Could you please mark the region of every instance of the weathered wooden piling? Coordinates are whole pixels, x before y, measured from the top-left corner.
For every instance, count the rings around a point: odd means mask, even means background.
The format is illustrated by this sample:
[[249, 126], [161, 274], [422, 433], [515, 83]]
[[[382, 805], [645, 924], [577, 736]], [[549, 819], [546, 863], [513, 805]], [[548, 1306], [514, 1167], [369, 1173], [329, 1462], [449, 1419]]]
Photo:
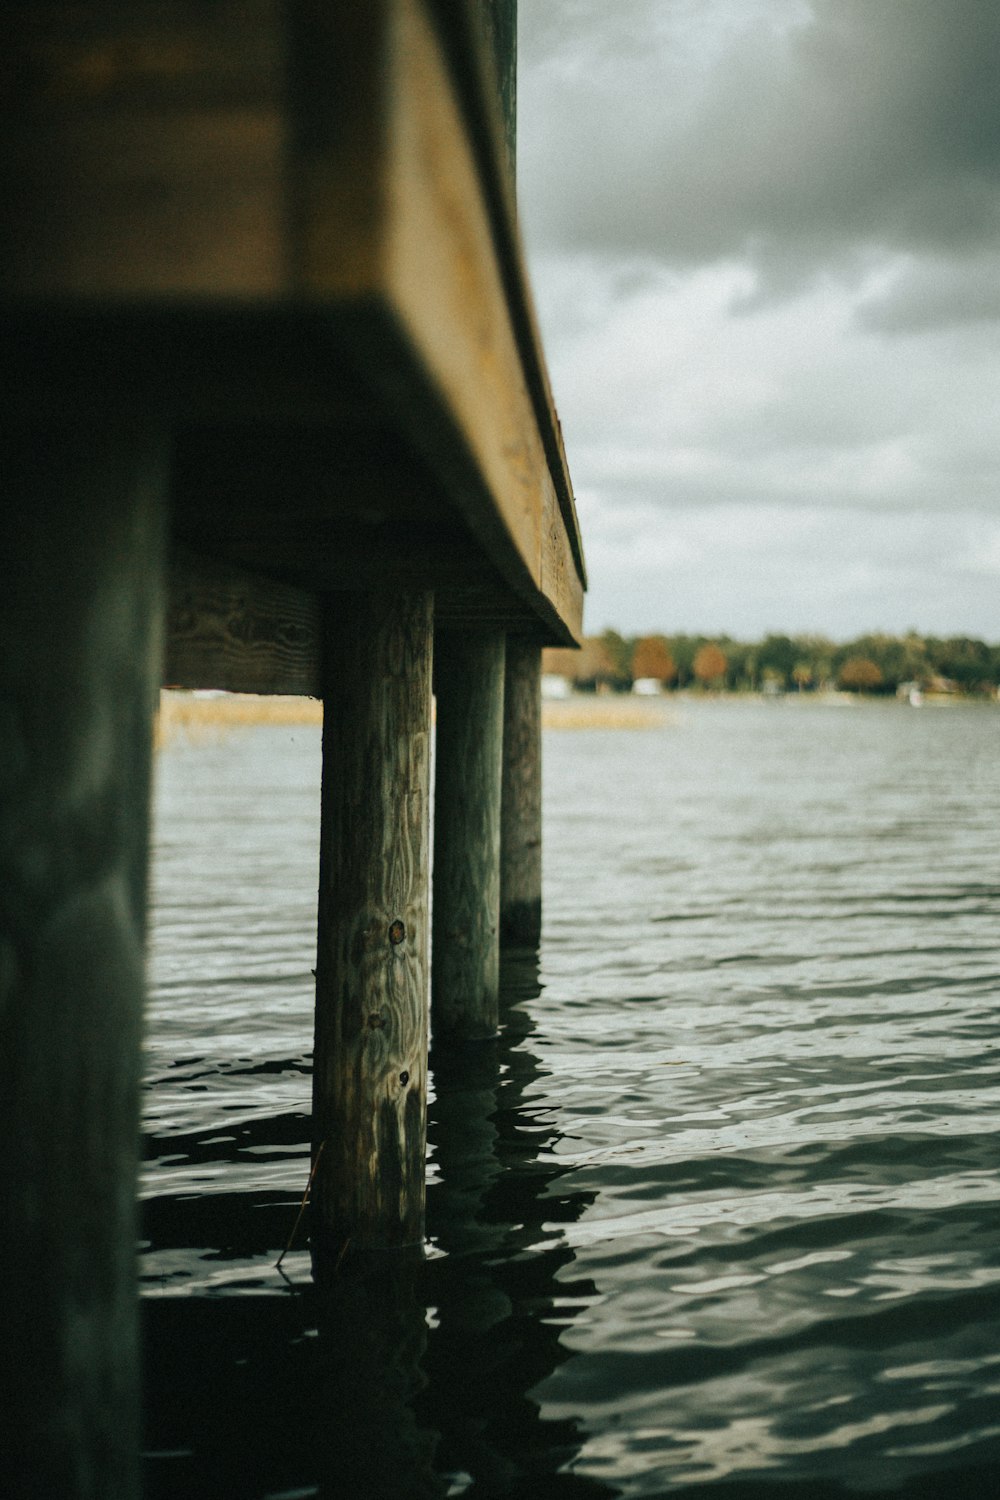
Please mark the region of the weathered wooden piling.
[[0, 1227], [4, 1284], [0, 1368], [0, 1492], [26, 1500], [63, 1496], [124, 1500], [138, 1493], [135, 1200], [152, 713], [159, 682], [166, 449], [162, 431], [128, 409], [128, 392], [114, 389], [87, 410], [57, 409], [2, 433], [0, 676]]
[[322, 1150], [313, 1190], [313, 1228], [320, 1255], [339, 1255], [349, 1242], [355, 1249], [411, 1243], [421, 1239], [423, 1222], [428, 1030], [429, 825], [433, 601], [430, 593], [370, 592], [342, 595], [327, 607], [324, 647], [324, 711], [321, 834], [313, 1094], [313, 1153]]
[[505, 639], [500, 631], [440, 632], [436, 645], [435, 689], [437, 706], [435, 775], [432, 1022], [435, 1038], [471, 1040], [493, 1035], [497, 1029], [499, 972], [500, 830]]
[[541, 650], [533, 641], [509, 635], [506, 646], [501, 823], [500, 940], [516, 945], [535, 946], [540, 942], [542, 902], [542, 829], [541, 718]]

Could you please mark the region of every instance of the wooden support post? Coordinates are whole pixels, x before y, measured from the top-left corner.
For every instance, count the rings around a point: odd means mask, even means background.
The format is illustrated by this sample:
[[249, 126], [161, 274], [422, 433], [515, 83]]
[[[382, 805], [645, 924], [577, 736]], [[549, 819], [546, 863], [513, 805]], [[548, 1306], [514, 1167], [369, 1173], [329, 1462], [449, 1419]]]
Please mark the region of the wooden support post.
[[507, 637], [504, 700], [504, 735], [501, 826], [500, 940], [512, 944], [537, 947], [541, 933], [542, 862], [541, 857], [541, 650], [536, 644], [517, 637]]
[[119, 1500], [137, 1495], [139, 1439], [135, 1271], [135, 1200], [152, 721], [160, 673], [167, 448], [155, 424], [127, 415], [128, 392], [112, 390], [85, 415], [63, 407], [39, 421], [15, 419], [2, 437], [0, 651], [0, 1230], [4, 1284], [0, 1358], [0, 1493], [18, 1497]]
[[327, 604], [325, 627], [323, 764], [314, 1076], [314, 1161], [321, 1150], [313, 1192], [313, 1231], [320, 1264], [344, 1251], [419, 1242], [423, 1235], [428, 1031], [429, 897], [429, 827], [433, 595], [373, 593], [341, 594]]
[[499, 973], [500, 821], [505, 639], [500, 631], [477, 633], [440, 633], [437, 639], [435, 680], [437, 703], [433, 931], [432, 1021], [435, 1038], [475, 1039], [494, 1035], [497, 1029]]

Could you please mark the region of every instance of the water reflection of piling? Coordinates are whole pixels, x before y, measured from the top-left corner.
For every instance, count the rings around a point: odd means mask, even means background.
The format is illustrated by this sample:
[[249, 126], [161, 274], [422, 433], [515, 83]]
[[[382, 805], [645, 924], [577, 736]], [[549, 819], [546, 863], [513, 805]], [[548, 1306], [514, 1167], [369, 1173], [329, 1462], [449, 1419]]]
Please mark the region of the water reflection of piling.
[[422, 1365], [427, 1339], [427, 1322], [417, 1283], [422, 1253], [419, 1249], [368, 1255], [342, 1267], [316, 1288], [321, 1382], [317, 1393], [320, 1424], [316, 1437], [321, 1496], [333, 1500], [349, 1495], [374, 1500], [435, 1500], [447, 1492], [433, 1468], [436, 1434], [419, 1426], [412, 1403], [424, 1381]]
[[523, 950], [504, 955], [501, 979], [501, 1032], [494, 1041], [457, 1049], [436, 1047], [431, 1057], [435, 1096], [429, 1115], [429, 1136], [436, 1173], [428, 1187], [428, 1231], [434, 1255], [425, 1266], [424, 1284], [431, 1309], [431, 1327], [424, 1362], [427, 1384], [416, 1405], [422, 1418], [441, 1433], [437, 1468], [459, 1480], [465, 1474], [472, 1493], [493, 1496], [594, 1496], [614, 1493], [601, 1485], [564, 1472], [582, 1446], [584, 1434], [576, 1420], [545, 1420], [531, 1389], [572, 1355], [560, 1338], [560, 1326], [580, 1312], [597, 1293], [593, 1282], [566, 1277], [575, 1255], [553, 1222], [575, 1222], [594, 1199], [589, 1192], [552, 1193], [564, 1169], [543, 1158], [561, 1138], [557, 1124], [533, 1109], [529, 1091], [545, 1072], [529, 1044], [533, 1024], [526, 1006], [540, 994], [536, 953]]
[[[522, 953], [502, 962], [501, 1033], [494, 1040], [434, 1051], [435, 1096], [430, 1111], [432, 1170], [428, 1196], [430, 1246], [348, 1252], [275, 1296], [269, 1282], [249, 1279], [252, 1296], [164, 1296], [146, 1302], [148, 1500], [243, 1500], [270, 1492], [386, 1500], [435, 1500], [465, 1482], [470, 1495], [580, 1500], [613, 1492], [567, 1472], [586, 1437], [578, 1421], [547, 1419], [533, 1389], [570, 1357], [562, 1333], [596, 1296], [592, 1281], [573, 1278], [573, 1255], [560, 1226], [578, 1220], [594, 1195], [559, 1186], [565, 1170], [554, 1157], [561, 1130], [538, 1086], [546, 1072], [532, 1046], [531, 1004], [539, 992], [535, 955]], [[166, 1245], [218, 1244], [223, 1221], [228, 1225], [228, 1249], [208, 1252], [215, 1259], [278, 1254], [287, 1238], [291, 1206], [253, 1196], [226, 1198], [209, 1224], [203, 1200], [180, 1197], [147, 1217], [146, 1233]], [[260, 1145], [270, 1140], [274, 1121], [261, 1125]]]

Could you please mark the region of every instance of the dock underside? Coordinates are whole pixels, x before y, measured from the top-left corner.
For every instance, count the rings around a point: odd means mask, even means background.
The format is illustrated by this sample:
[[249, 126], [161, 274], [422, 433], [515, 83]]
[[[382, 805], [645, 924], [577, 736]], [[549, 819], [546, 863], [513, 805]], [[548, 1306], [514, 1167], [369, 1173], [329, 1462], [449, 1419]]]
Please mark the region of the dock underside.
[[9, 17], [0, 157], [5, 365], [0, 441], [8, 480], [1, 538], [9, 583], [0, 602], [0, 1007], [2, 1206], [16, 1266], [8, 1297], [44, 1333], [35, 1353], [13, 1326], [0, 1391], [10, 1431], [11, 1494], [124, 1500], [137, 1494], [136, 1353], [132, 1254], [152, 708], [158, 685], [321, 696], [325, 715], [318, 929], [313, 1239], [334, 1254], [421, 1241], [429, 1006], [432, 686], [438, 697], [434, 915], [434, 1025], [455, 1042], [494, 1030], [499, 934], [536, 944], [541, 920], [539, 650], [580, 639], [585, 570], [572, 493], [518, 245], [512, 173], [513, 0], [366, 0], [366, 4], [140, 0], [133, 5], [26, 1]]

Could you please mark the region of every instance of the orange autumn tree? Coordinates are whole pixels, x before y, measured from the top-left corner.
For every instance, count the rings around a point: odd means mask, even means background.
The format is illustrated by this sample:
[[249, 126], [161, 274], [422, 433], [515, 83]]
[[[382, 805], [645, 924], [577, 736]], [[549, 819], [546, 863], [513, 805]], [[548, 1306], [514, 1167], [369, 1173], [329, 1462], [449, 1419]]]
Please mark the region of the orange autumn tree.
[[677, 667], [663, 636], [649, 636], [638, 639], [631, 658], [631, 674], [633, 679], [648, 678], [664, 683], [672, 682], [677, 674]]
[[605, 642], [599, 637], [586, 637], [577, 655], [578, 663], [575, 675], [576, 681], [592, 681], [596, 683], [609, 683], [616, 677], [615, 665]]
[[701, 646], [695, 654], [692, 667], [693, 673], [698, 682], [704, 686], [721, 686], [728, 667], [727, 657], [718, 645], [710, 642]]
[[562, 677], [570, 681], [575, 679], [579, 666], [579, 651], [574, 648], [549, 647], [543, 649], [541, 668], [543, 674]]
[[869, 658], [861, 656], [854, 656], [847, 659], [842, 665], [838, 674], [838, 683], [840, 687], [850, 691], [859, 691], [863, 692], [876, 690], [884, 684], [883, 673], [877, 664]]
[[562, 676], [574, 684], [606, 682], [612, 681], [616, 675], [614, 663], [602, 639], [598, 637], [589, 637], [584, 639], [579, 649], [567, 648], [544, 648], [542, 655], [542, 673]]

